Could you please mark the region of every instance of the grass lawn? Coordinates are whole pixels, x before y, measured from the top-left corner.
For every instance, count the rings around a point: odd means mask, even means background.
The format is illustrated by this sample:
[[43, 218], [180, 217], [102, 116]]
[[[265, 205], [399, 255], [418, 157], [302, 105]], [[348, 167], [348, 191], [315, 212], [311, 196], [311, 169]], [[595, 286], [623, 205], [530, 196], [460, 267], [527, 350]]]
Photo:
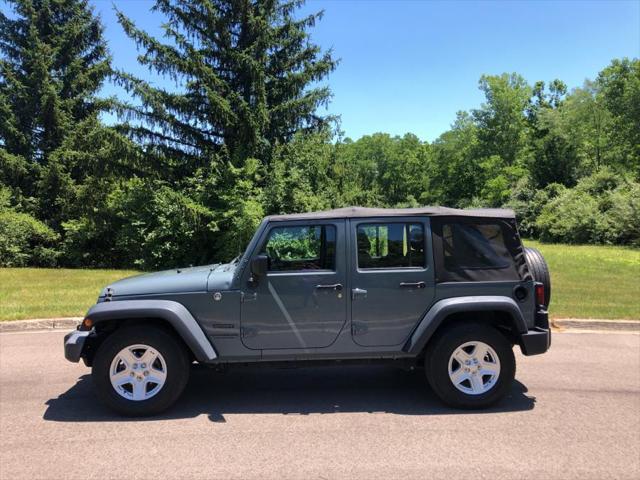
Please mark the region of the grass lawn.
[[[539, 248], [550, 266], [552, 281], [552, 299], [550, 307], [551, 317], [559, 318], [640, 319], [640, 250], [620, 247], [596, 246], [574, 246], [540, 243], [527, 240], [524, 245]], [[34, 269], [18, 269], [0, 268], [0, 320], [73, 316], [82, 316], [95, 301], [101, 289], [110, 282], [137, 273], [133, 271], [117, 270]]]
[[28, 268], [0, 268], [0, 320], [83, 316], [90, 306], [94, 304], [102, 288], [113, 281], [137, 273], [133, 271], [119, 270], [46, 269]]
[[533, 247], [540, 250], [549, 266], [552, 286], [550, 313], [553, 318], [640, 319], [640, 250], [622, 247], [600, 246], [573, 246], [557, 244], [543, 244], [529, 240], [524, 240], [525, 246]]

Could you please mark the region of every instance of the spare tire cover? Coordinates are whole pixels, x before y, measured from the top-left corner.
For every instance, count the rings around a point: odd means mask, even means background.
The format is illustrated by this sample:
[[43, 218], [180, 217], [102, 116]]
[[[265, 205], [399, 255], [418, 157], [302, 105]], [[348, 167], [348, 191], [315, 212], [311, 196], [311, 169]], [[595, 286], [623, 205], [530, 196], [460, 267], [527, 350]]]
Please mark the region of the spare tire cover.
[[526, 261], [531, 274], [536, 282], [540, 282], [544, 285], [545, 303], [545, 307], [549, 306], [551, 294], [551, 284], [549, 270], [547, 264], [539, 250], [534, 248], [524, 247]]

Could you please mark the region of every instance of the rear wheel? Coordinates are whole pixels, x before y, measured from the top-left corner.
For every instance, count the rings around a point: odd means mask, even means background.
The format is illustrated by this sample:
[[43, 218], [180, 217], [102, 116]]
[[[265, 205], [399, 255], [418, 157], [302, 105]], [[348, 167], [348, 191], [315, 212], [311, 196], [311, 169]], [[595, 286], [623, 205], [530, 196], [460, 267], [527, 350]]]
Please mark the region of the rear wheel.
[[425, 359], [425, 370], [429, 384], [438, 397], [448, 405], [458, 408], [486, 408], [501, 399], [508, 391], [515, 376], [515, 359], [510, 342], [498, 331], [490, 325], [467, 323], [449, 327], [430, 342]]
[[185, 388], [189, 374], [189, 358], [183, 346], [167, 332], [158, 328], [137, 326], [139, 327], [126, 327], [116, 331], [103, 342], [96, 354], [92, 369], [92, 375], [97, 394], [109, 407], [122, 414], [139, 416], [158, 414], [173, 404]]

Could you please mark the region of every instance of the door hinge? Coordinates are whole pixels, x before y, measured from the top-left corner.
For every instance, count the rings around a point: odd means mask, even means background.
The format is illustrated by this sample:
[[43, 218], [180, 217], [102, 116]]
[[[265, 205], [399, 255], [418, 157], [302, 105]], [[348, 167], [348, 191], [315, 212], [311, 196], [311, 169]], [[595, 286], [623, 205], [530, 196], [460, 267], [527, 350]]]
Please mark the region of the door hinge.
[[257, 292], [241, 292], [241, 302], [245, 302], [258, 300], [257, 299]]
[[367, 296], [367, 290], [358, 288], [354, 288], [351, 292], [351, 296], [352, 300], [355, 300], [359, 298], [366, 298]]
[[360, 335], [364, 334], [368, 332], [368, 327], [364, 324], [356, 322], [352, 322], [351, 331], [352, 331], [352, 335], [357, 336], [355, 335]]
[[241, 327], [240, 332], [241, 330], [241, 335], [244, 339], [245, 338], [253, 337], [257, 335], [257, 329], [248, 327]]

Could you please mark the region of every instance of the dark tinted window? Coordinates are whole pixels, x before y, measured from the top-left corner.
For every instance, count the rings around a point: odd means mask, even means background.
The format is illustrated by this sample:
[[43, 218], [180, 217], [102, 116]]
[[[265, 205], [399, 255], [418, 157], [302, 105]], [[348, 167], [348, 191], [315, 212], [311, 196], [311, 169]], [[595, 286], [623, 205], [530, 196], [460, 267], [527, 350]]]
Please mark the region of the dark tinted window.
[[388, 223], [377, 223], [375, 224], [361, 224], [357, 228], [358, 268], [394, 268], [425, 267], [424, 229], [422, 224]]
[[269, 271], [278, 271], [321, 270], [335, 270], [335, 264], [336, 228], [331, 225], [316, 226], [276, 227], [271, 230], [267, 241], [261, 252], [269, 255]]
[[442, 228], [444, 263], [445, 269], [449, 270], [466, 269], [497, 269], [509, 267], [511, 263], [511, 257], [505, 244], [502, 228], [497, 224], [445, 223]]

